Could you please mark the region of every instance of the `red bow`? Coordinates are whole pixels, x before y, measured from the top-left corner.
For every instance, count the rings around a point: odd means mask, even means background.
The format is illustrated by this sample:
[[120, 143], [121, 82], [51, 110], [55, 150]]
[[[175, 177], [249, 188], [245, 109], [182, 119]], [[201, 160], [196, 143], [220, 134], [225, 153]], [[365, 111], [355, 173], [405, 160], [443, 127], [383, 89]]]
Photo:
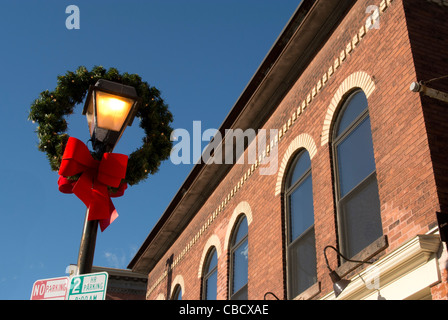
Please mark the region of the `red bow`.
[[[86, 205], [89, 210], [88, 220], [99, 220], [101, 231], [104, 231], [118, 216], [117, 212], [110, 197], [118, 197], [123, 195], [128, 184], [120, 182], [125, 178], [128, 158], [126, 155], [113, 153], [105, 153], [100, 161], [93, 159], [87, 146], [81, 141], [71, 136], [68, 141], [62, 157], [61, 165], [59, 171], [60, 176], [58, 182], [59, 190], [64, 193], [74, 193]], [[74, 176], [81, 173], [77, 181], [70, 180], [65, 177]], [[110, 193], [107, 186], [118, 188], [118, 192]]]

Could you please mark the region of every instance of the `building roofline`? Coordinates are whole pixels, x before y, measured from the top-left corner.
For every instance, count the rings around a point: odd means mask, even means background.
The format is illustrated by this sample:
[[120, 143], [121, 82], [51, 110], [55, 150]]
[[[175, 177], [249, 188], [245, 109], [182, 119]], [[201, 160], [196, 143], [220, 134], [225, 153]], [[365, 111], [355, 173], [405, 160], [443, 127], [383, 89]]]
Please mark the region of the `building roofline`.
[[[256, 129], [261, 127], [272, 113], [277, 105], [320, 49], [343, 18], [357, 0], [350, 0], [342, 2], [323, 0], [303, 0], [294, 13], [228, 114], [218, 130], [225, 138], [225, 129], [238, 128], [243, 130], [250, 128]], [[188, 224], [209, 196], [233, 166], [229, 164], [206, 164], [202, 162], [195, 165], [152, 230], [128, 265], [134, 272], [147, 273], [151, 270]]]

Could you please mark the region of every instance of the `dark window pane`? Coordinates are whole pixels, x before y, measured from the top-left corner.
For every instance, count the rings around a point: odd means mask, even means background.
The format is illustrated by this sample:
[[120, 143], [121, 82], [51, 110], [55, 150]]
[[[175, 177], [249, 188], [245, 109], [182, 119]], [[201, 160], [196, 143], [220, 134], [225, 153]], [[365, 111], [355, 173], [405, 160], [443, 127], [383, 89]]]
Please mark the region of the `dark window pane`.
[[247, 285], [246, 285], [237, 292], [233, 295], [232, 294], [231, 300], [248, 300], [248, 298]]
[[316, 266], [317, 268], [316, 258], [315, 239], [314, 228], [312, 228], [307, 232], [298, 240], [289, 246], [290, 267], [291, 273], [291, 279], [290, 283], [291, 287], [290, 297], [293, 298], [303, 291], [307, 289], [317, 281], [317, 275]]
[[172, 299], [175, 300], [182, 300], [182, 290], [180, 286], [181, 285], [176, 285], [173, 295]]
[[210, 272], [213, 268], [217, 266], [217, 254], [215, 249], [213, 249], [212, 257], [211, 257], [209, 261], [210, 261], [207, 269], [206, 273]]
[[339, 182], [340, 188], [340, 197], [343, 197], [370, 174], [375, 171], [375, 165], [373, 151], [373, 147], [371, 135], [371, 130], [369, 117], [368, 117], [356, 128], [340, 143], [337, 146]]
[[340, 117], [337, 128], [335, 145], [338, 185], [338, 211], [341, 245], [344, 255], [351, 258], [382, 235], [382, 229], [378, 191], [370, 121], [367, 111], [368, 105], [367, 98], [363, 92], [359, 91], [349, 98]]
[[204, 277], [204, 291], [203, 298], [207, 300], [215, 300], [217, 293], [217, 253], [214, 247], [208, 254], [206, 270]]
[[217, 271], [214, 271], [213, 273], [209, 275], [206, 281], [206, 300], [216, 300], [217, 294]]
[[247, 239], [237, 247], [233, 253], [233, 287], [232, 294], [240, 289], [247, 284], [248, 280], [248, 243]]
[[376, 176], [374, 173], [369, 178], [345, 198], [341, 201], [342, 221], [342, 234], [344, 238], [345, 248], [344, 252], [347, 257], [351, 258], [382, 235], [382, 226], [380, 212], [380, 206]]
[[299, 158], [295, 164], [287, 186], [288, 189], [291, 186], [296, 182], [309, 170], [311, 166], [311, 162], [309, 154], [307, 151], [303, 151], [299, 156]]
[[236, 244], [247, 235], [248, 231], [247, 219], [244, 217], [241, 221], [238, 226], [238, 229], [233, 243]]
[[337, 136], [343, 133], [344, 130], [348, 128], [350, 124], [352, 124], [355, 119], [367, 108], [368, 104], [367, 99], [364, 92], [360, 91], [350, 97], [347, 103], [348, 103], [347, 107], [346, 107], [339, 123], [338, 128], [336, 135]]
[[290, 240], [291, 242], [303, 233], [307, 229], [314, 224], [313, 198], [312, 189], [312, 179], [310, 173], [300, 184], [289, 196], [290, 224]]
[[[244, 216], [239, 220], [232, 244], [231, 253], [231, 261], [232, 265], [231, 274], [230, 281], [231, 279], [231, 299], [237, 299], [232, 295], [243, 296], [245, 295], [240, 292], [245, 285], [247, 288], [248, 276], [248, 238], [247, 240], [248, 227], [247, 220], [245, 216]], [[247, 297], [247, 291], [246, 294]]]
[[291, 168], [292, 172], [289, 177], [290, 177], [286, 195], [288, 214], [288, 231], [289, 235], [288, 242], [288, 298], [294, 298], [317, 281], [316, 270], [316, 254], [314, 234], [314, 215], [311, 168], [311, 160], [307, 151], [304, 151], [298, 154], [298, 158]]

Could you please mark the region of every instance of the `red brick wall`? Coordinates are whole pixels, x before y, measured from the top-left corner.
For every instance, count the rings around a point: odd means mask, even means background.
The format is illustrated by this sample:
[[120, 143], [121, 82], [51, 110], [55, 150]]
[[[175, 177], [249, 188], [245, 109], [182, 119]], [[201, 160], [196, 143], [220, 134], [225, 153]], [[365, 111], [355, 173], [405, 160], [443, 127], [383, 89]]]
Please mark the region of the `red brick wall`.
[[[448, 75], [448, 31], [447, 24], [448, 6], [439, 5], [434, 3], [426, 6], [425, 10], [416, 10], [412, 7], [418, 5], [418, 1], [405, 1], [405, 7], [409, 34], [418, 81], [426, 81]], [[448, 114], [448, 104], [422, 95], [421, 100], [426, 127], [427, 136], [434, 172], [438, 198], [441, 212], [448, 213]], [[432, 288], [433, 299], [444, 300], [448, 299], [448, 287], [447, 283], [448, 275], [446, 263], [440, 263], [442, 282]], [[427, 83], [428, 87], [448, 92], [448, 78]], [[432, 219], [432, 212], [427, 212], [427, 219]], [[439, 260], [446, 261], [446, 254]], [[427, 187], [422, 184], [422, 188]]]
[[[418, 234], [426, 233], [435, 224], [435, 212], [440, 209], [439, 196], [446, 206], [447, 174], [436, 181], [431, 157], [441, 160], [446, 152], [446, 139], [439, 141], [440, 128], [444, 128], [443, 135], [448, 135], [446, 113], [442, 106], [409, 90], [409, 85], [421, 77], [430, 77], [440, 70], [429, 71], [416, 48], [420, 48], [419, 36], [437, 36], [436, 30], [428, 35], [418, 23], [429, 23], [431, 18], [427, 12], [441, 10], [436, 4], [416, 0], [402, 1], [396, 0], [380, 15], [380, 28], [370, 30], [349, 54], [282, 138], [279, 144], [279, 165], [291, 142], [298, 136], [305, 133], [311, 136], [318, 150], [312, 160], [313, 189], [318, 270], [318, 280], [321, 285], [321, 292], [317, 298], [333, 290], [323, 255], [323, 248], [328, 245], [337, 246], [337, 238], [330, 143], [321, 144], [324, 122], [330, 103], [341, 84], [353, 73], [361, 71], [369, 75], [375, 83], [375, 89], [368, 98], [384, 235], [388, 236], [389, 246], [384, 253], [391, 252], [406, 241]], [[162, 293], [166, 299], [168, 280], [182, 274], [184, 282], [183, 299], [201, 299], [201, 281], [198, 275], [201, 260], [207, 242], [214, 234], [218, 237], [221, 251], [218, 263], [218, 299], [228, 299], [229, 254], [224, 248], [230, 220], [236, 206], [243, 201], [249, 202], [253, 219], [249, 226], [249, 299], [263, 299], [264, 294], [269, 291], [281, 298], [286, 298], [285, 254], [284, 245], [284, 215], [281, 195], [275, 195], [277, 175], [261, 176], [258, 168], [229, 200], [225, 207], [183, 256], [172, 271], [172, 277], [161, 277], [167, 269], [166, 262], [171, 255], [175, 258], [179, 256], [187, 245], [249, 169], [250, 165], [235, 165], [163, 258], [149, 274], [147, 299], [155, 299]], [[360, 30], [367, 18], [366, 7], [372, 4], [380, 6], [380, 1], [363, 0], [357, 2], [289, 92], [265, 125], [265, 129], [282, 128], [288, 120], [346, 46]], [[436, 173], [446, 172], [446, 161], [436, 163]], [[423, 11], [428, 14], [427, 22], [414, 22]], [[334, 268], [337, 264], [336, 255], [330, 255], [329, 260]], [[446, 293], [434, 289], [434, 295], [441, 298], [446, 297]], [[448, 64], [446, 56], [438, 55], [439, 62]], [[446, 289], [446, 282], [438, 286]], [[442, 112], [446, 118], [437, 118]], [[433, 50], [425, 49], [429, 56]], [[443, 20], [443, 14], [439, 12], [439, 18]], [[411, 37], [408, 32], [408, 25], [411, 30]]]
[[[415, 1], [407, 1], [405, 7], [408, 19], [409, 34], [413, 51], [413, 55], [416, 68], [417, 78], [420, 81], [426, 81], [448, 75], [448, 28], [446, 28], [448, 11], [448, 3], [444, 6], [434, 4], [426, 6], [425, 10], [415, 10], [411, 7], [419, 4]], [[431, 152], [442, 211], [448, 212], [448, 144], [446, 143], [448, 136], [448, 122], [447, 103], [423, 96], [422, 100], [428, 139], [431, 148]], [[429, 87], [448, 92], [448, 78], [434, 81], [427, 84]]]

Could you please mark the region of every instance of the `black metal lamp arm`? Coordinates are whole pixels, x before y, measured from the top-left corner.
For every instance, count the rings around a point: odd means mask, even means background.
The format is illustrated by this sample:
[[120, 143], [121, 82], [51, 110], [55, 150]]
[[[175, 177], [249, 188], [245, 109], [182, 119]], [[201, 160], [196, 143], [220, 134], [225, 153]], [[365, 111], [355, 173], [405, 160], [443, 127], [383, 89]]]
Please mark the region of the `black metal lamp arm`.
[[324, 255], [327, 266], [330, 272], [333, 271], [330, 267], [329, 264], [326, 253], [326, 250], [329, 248], [333, 249], [337, 254], [347, 261], [352, 262], [364, 264], [365, 263], [372, 264], [372, 263], [368, 261], [364, 261], [352, 260], [347, 258], [337, 250], [334, 246], [329, 245], [324, 248]]

